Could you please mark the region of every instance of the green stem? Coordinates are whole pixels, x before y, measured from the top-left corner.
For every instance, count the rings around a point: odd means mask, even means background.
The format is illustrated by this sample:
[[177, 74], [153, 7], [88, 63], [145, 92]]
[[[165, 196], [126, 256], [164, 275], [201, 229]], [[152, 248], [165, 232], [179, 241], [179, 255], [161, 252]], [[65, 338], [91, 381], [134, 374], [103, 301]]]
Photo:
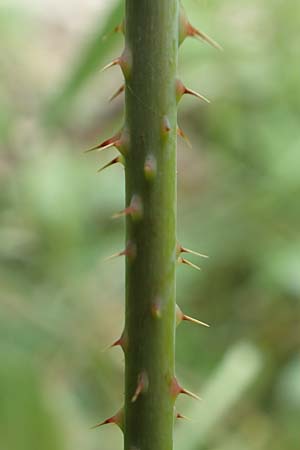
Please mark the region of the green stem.
[[174, 398], [171, 391], [174, 373], [175, 335], [175, 276], [176, 254], [176, 139], [177, 115], [175, 87], [178, 47], [178, 0], [126, 0], [126, 50], [124, 56], [127, 60], [126, 85], [126, 123], [125, 130], [128, 135], [128, 145], [125, 168], [126, 176], [126, 198], [127, 206], [135, 204], [136, 214], [127, 215], [126, 226], [127, 252], [126, 263], [126, 329], [127, 342], [125, 357], [126, 370], [125, 379], [125, 403], [124, 430], [125, 450], [169, 450], [173, 448]]

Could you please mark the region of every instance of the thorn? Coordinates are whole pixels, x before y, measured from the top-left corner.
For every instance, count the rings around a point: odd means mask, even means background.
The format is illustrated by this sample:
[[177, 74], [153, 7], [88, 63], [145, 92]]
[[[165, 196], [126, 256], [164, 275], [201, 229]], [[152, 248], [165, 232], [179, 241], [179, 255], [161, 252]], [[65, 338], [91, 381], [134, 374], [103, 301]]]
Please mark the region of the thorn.
[[193, 37], [198, 38], [206, 42], [211, 45], [215, 48], [219, 50], [223, 50], [223, 49], [218, 43], [203, 32], [199, 30], [198, 30], [191, 25], [189, 21], [185, 11], [182, 5], [180, 5], [180, 15], [179, 20], [180, 18], [179, 29], [179, 44], [180, 44], [184, 41], [186, 37]]
[[176, 419], [181, 419], [191, 421], [193, 420], [191, 419], [190, 418], [179, 413], [176, 413]]
[[103, 72], [107, 70], [112, 67], [116, 66], [117, 65], [121, 65], [121, 58], [119, 58], [121, 57], [117, 58], [112, 61], [103, 67], [100, 71]]
[[190, 89], [186, 88], [184, 93], [190, 95], [194, 96], [203, 101], [209, 104], [210, 104], [210, 100], [206, 98], [206, 97], [195, 91]]
[[131, 63], [131, 55], [127, 47], [126, 49], [126, 46], [121, 56], [115, 59], [105, 66], [101, 71], [102, 72], [114, 66], [119, 65], [122, 70], [124, 77], [127, 78], [130, 72], [132, 64]]
[[109, 102], [111, 102], [115, 99], [125, 91], [125, 84], [124, 84], [109, 98]]
[[143, 214], [143, 207], [141, 199], [138, 195], [133, 195], [130, 205], [122, 211], [118, 213], [113, 216], [114, 219], [129, 215], [135, 220], [137, 220], [141, 218]]
[[104, 165], [104, 166], [97, 170], [97, 173], [99, 173], [103, 171], [105, 169], [115, 164], [119, 163], [124, 164], [124, 158], [121, 156], [119, 156], [115, 158], [108, 163]]
[[177, 377], [173, 377], [171, 384], [171, 393], [173, 397], [177, 398], [178, 395], [183, 394], [191, 397], [197, 400], [201, 400], [202, 399], [195, 394], [181, 387], [176, 378]]
[[115, 258], [123, 256], [126, 256], [132, 259], [134, 259], [136, 255], [136, 248], [135, 244], [130, 241], [128, 241], [126, 248], [122, 251], [118, 253], [116, 253], [106, 258], [104, 261], [108, 261]]
[[178, 261], [181, 264], [185, 264], [199, 271], [203, 270], [198, 266], [194, 264], [186, 259], [181, 257], [180, 258], [179, 256]]
[[146, 392], [148, 390], [149, 384], [149, 380], [146, 371], [142, 371], [139, 375], [138, 378], [138, 382], [136, 390], [131, 400], [132, 403], [135, 403], [141, 394]]
[[146, 159], [144, 166], [144, 170], [145, 176], [148, 181], [152, 180], [155, 176], [157, 168], [156, 160], [154, 156], [152, 155], [148, 155], [148, 156]]
[[176, 305], [176, 323], [177, 327], [182, 321], [189, 321], [189, 322], [204, 326], [209, 328], [210, 326], [210, 325], [206, 323], [188, 316], [183, 313], [178, 305]]
[[211, 38], [205, 33], [195, 28], [190, 24], [188, 24], [188, 28], [187, 30], [188, 36], [198, 38], [203, 41], [204, 41], [212, 46], [218, 50], [223, 51], [223, 49], [221, 45]]
[[185, 315], [183, 315], [182, 319], [183, 321], [187, 321], [200, 325], [204, 326], [209, 328], [210, 326], [210, 325], [197, 319], [195, 319], [189, 316]]
[[176, 96], [177, 102], [178, 104], [183, 95], [185, 95], [185, 94], [194, 96], [201, 100], [207, 102], [205, 103], [210, 103], [210, 100], [209, 100], [204, 96], [195, 91], [188, 88], [184, 85], [180, 79], [177, 79], [176, 82]]
[[116, 33], [124, 33], [124, 22], [123, 20], [120, 24], [115, 27], [113, 31]]
[[122, 333], [121, 337], [114, 342], [103, 350], [106, 351], [115, 347], [116, 347], [120, 346], [124, 352], [124, 354], [128, 347], [128, 338], [127, 334], [124, 329], [124, 331]]
[[209, 257], [208, 255], [197, 252], [184, 247], [180, 246], [180, 253], [186, 253], [195, 255], [203, 258], [208, 259]]
[[90, 429], [95, 429], [108, 424], [114, 424], [118, 426], [122, 431], [123, 429], [124, 414], [123, 407], [122, 409], [118, 411], [115, 415], [107, 419], [106, 420], [91, 427]]
[[101, 151], [112, 147], [116, 147], [117, 148], [121, 146], [121, 131], [114, 136], [93, 147], [84, 151], [84, 153], [88, 153], [97, 150]]
[[190, 391], [183, 388], [182, 388], [180, 392], [180, 393], [188, 396], [196, 400], [201, 401], [202, 399], [197, 395]]
[[178, 136], [182, 137], [186, 142], [189, 148], [192, 148], [192, 145], [190, 139], [188, 137], [183, 131], [180, 127], [177, 127], [177, 132]]

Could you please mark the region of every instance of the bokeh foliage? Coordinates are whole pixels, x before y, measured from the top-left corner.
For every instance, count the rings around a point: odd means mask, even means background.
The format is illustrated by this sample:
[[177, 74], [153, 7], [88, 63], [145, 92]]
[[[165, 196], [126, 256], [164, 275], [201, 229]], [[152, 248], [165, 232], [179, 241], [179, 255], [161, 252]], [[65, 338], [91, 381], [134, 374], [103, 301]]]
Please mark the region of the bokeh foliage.
[[[184, 311], [210, 323], [210, 330], [184, 325], [178, 330], [177, 349], [178, 376], [183, 383], [204, 397], [204, 402], [195, 405], [185, 398], [178, 403], [179, 411], [195, 420], [178, 426], [177, 448], [194, 449], [299, 450], [300, 390], [299, 320], [300, 316], [300, 208], [298, 198], [300, 191], [300, 139], [299, 128], [300, 94], [298, 70], [299, 50], [298, 42], [300, 6], [293, 1], [185, 0], [185, 4], [193, 21], [223, 44], [225, 51], [220, 53], [195, 41], [184, 43], [180, 58], [180, 76], [186, 84], [208, 96], [213, 102], [208, 106], [186, 98], [180, 105], [179, 122], [194, 144], [191, 151], [180, 141], [178, 154], [179, 238], [184, 245], [210, 254], [201, 274], [183, 267], [178, 267], [178, 302]], [[118, 431], [109, 427], [99, 431], [90, 431], [88, 427], [119, 409], [123, 393], [123, 358], [119, 350], [101, 351], [120, 334], [123, 323], [124, 268], [121, 260], [103, 262], [104, 258], [124, 246], [123, 222], [111, 220], [112, 213], [122, 209], [124, 196], [122, 167], [111, 168], [98, 176], [95, 172], [114, 152], [86, 157], [81, 151], [98, 140], [109, 136], [122, 122], [122, 98], [109, 105], [106, 98], [122, 83], [118, 70], [102, 75], [98, 69], [121, 51], [122, 37], [108, 34], [120, 14], [120, 4], [115, 3], [93, 20], [82, 37], [56, 29], [55, 22], [42, 23], [21, 5], [0, 7], [0, 47], [1, 51], [0, 120], [1, 149], [0, 162], [0, 281], [1, 287], [0, 335], [0, 448], [7, 450], [89, 450], [121, 448], [122, 437]]]

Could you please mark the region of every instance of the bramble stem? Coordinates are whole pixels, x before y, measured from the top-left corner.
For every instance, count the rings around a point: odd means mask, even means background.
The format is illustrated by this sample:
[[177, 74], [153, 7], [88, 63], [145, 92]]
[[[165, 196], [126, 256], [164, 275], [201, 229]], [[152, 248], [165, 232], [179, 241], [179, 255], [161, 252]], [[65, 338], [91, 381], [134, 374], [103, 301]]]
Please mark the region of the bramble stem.
[[138, 199], [139, 213], [126, 216], [126, 239], [128, 251], [126, 257], [126, 322], [125, 327], [128, 343], [125, 353], [125, 417], [124, 432], [125, 450], [173, 450], [174, 399], [170, 390], [174, 374], [175, 332], [175, 276], [176, 254], [176, 145], [177, 111], [175, 87], [176, 83], [178, 47], [178, 0], [126, 0], [125, 32], [126, 36], [126, 117], [125, 132], [128, 137], [128, 146], [125, 165], [126, 181], [126, 207], [132, 204], [132, 199]]

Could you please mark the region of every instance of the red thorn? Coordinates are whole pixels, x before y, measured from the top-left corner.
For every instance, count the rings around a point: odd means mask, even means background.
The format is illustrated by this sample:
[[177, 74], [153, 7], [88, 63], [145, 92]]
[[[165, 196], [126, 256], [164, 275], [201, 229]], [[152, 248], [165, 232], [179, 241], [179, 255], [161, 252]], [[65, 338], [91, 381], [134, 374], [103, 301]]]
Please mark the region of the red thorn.
[[95, 429], [108, 424], [114, 424], [118, 426], [119, 428], [123, 429], [123, 425], [124, 415], [123, 408], [119, 411], [113, 416], [100, 423], [96, 424], [96, 425], [91, 427], [91, 429]]
[[127, 78], [130, 72], [131, 68], [131, 55], [127, 47], [126, 49], [126, 46], [121, 56], [115, 59], [104, 67], [105, 68], [101, 69], [102, 72], [114, 66], [119, 65], [122, 70], [124, 77]]
[[141, 394], [146, 392], [148, 390], [149, 384], [149, 380], [146, 371], [142, 371], [139, 375], [138, 378], [138, 382], [136, 390], [131, 400], [132, 403], [135, 403]]
[[180, 257], [178, 259], [178, 263], [188, 265], [188, 266], [193, 268], [199, 271], [201, 271], [201, 268], [200, 267], [196, 265], [184, 258]]
[[182, 97], [185, 94], [194, 96], [199, 99], [206, 102], [206, 103], [210, 103], [210, 102], [207, 98], [195, 91], [188, 88], [184, 85], [180, 79], [177, 79], [176, 82], [176, 96], [177, 102], [178, 104]]
[[181, 387], [176, 378], [175, 376], [172, 380], [171, 385], [171, 394], [174, 398], [178, 398], [176, 397], [181, 394], [187, 395], [195, 399], [200, 400], [202, 400], [197, 395]]
[[128, 346], [128, 338], [127, 334], [124, 329], [124, 331], [122, 333], [121, 337], [114, 342], [109, 348], [112, 348], [120, 346], [124, 352], [127, 350]]
[[119, 156], [115, 158], [108, 163], [104, 165], [104, 166], [97, 170], [97, 173], [99, 173], [103, 171], [105, 169], [115, 164], [119, 163], [124, 164], [123, 157], [121, 156]]
[[177, 132], [178, 136], [182, 137], [186, 142], [190, 149], [191, 147], [192, 149], [192, 145], [190, 139], [188, 137], [183, 131], [180, 127], [177, 127]]
[[183, 415], [179, 413], [176, 413], [176, 419], [181, 419], [191, 421], [191, 419], [186, 416]]
[[85, 150], [85, 153], [88, 153], [96, 150], [100, 150], [101, 151], [115, 146], [117, 149], [121, 144], [121, 133], [119, 132], [114, 136], [93, 147], [89, 149]]
[[125, 91], [125, 84], [123, 84], [109, 99], [110, 102], [117, 98], [120, 95]]
[[131, 217], [135, 220], [137, 220], [141, 218], [143, 214], [143, 207], [141, 199], [138, 195], [133, 195], [130, 205], [122, 211], [114, 215], [113, 218], [119, 218], [123, 216], [126, 216], [131, 215]]
[[179, 35], [179, 42], [180, 44], [184, 41], [186, 37], [195, 37], [200, 39], [208, 43], [219, 50], [222, 50], [222, 47], [215, 41], [203, 32], [198, 30], [191, 25], [189, 21], [185, 11], [182, 5], [180, 5], [180, 12]]
[[136, 255], [136, 246], [133, 242], [129, 241], [128, 242], [126, 248], [122, 251], [118, 253], [112, 255], [105, 259], [105, 261], [107, 261], [118, 257], [125, 256], [126, 256], [131, 259], [134, 259]]
[[189, 23], [188, 22], [186, 32], [187, 30], [187, 36], [198, 38], [203, 41], [204, 41], [212, 46], [218, 50], [224, 51], [223, 50], [223, 49], [218, 43], [203, 32], [195, 28]]
[[101, 69], [101, 72], [103, 72], [110, 68], [115, 66], [117, 65], [121, 65], [121, 58], [119, 57], [115, 59], [106, 65]]

